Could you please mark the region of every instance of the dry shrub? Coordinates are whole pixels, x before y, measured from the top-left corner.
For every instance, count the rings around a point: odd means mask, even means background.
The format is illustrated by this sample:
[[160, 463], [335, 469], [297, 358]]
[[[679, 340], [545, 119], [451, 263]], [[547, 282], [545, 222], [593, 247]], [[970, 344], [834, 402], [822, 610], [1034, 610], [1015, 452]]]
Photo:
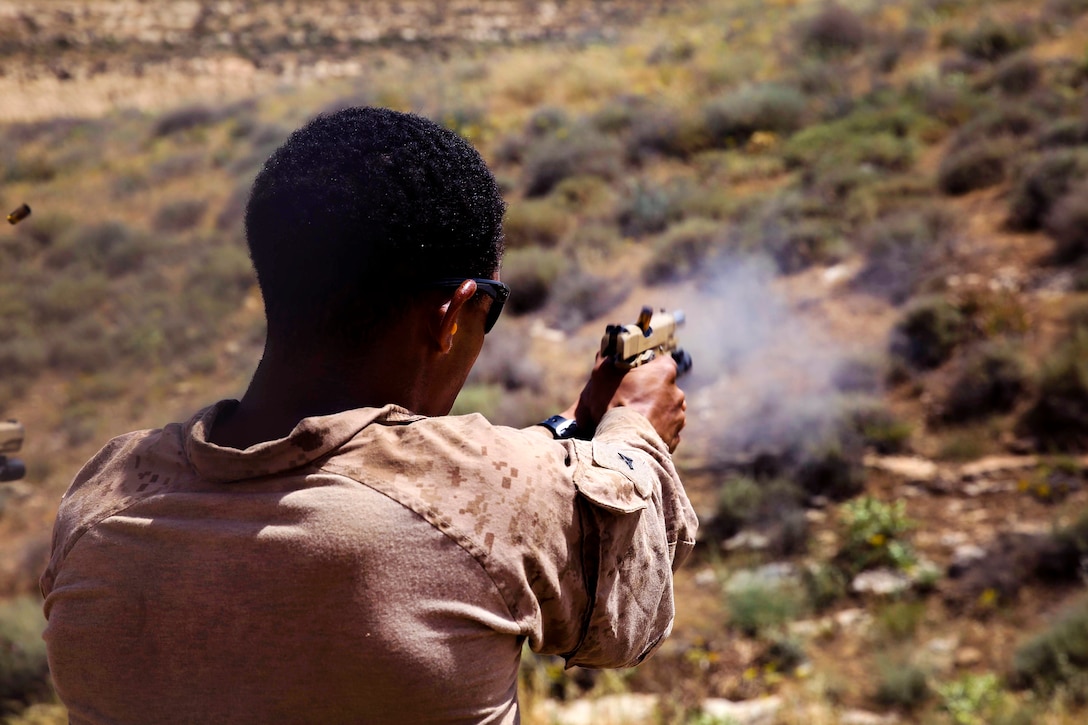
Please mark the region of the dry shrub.
[[568, 265], [566, 256], [558, 250], [542, 249], [537, 246], [510, 250], [504, 257], [502, 271], [503, 280], [510, 285], [512, 292], [507, 307], [512, 314], [519, 315], [534, 311], [543, 307], [548, 300], [554, 283]]
[[50, 692], [50, 680], [45, 645], [40, 636], [45, 624], [39, 599], [30, 597], [20, 597], [0, 604], [0, 715], [8, 715], [37, 700], [44, 700]]
[[165, 203], [155, 214], [152, 225], [155, 230], [161, 232], [180, 232], [190, 230], [200, 224], [204, 217], [208, 206], [207, 199], [181, 199]]
[[220, 118], [220, 114], [208, 106], [200, 105], [190, 105], [164, 113], [157, 119], [152, 127], [151, 134], [156, 138], [167, 136], [216, 123]]
[[513, 249], [535, 246], [550, 248], [556, 246], [567, 231], [570, 214], [551, 199], [515, 200], [509, 204], [504, 224], [504, 231], [508, 248]]
[[938, 186], [943, 193], [955, 196], [994, 186], [1005, 181], [1007, 160], [1012, 150], [1009, 145], [1000, 141], [982, 141], [975, 144], [948, 154], [942, 161], [938, 170]]
[[966, 334], [966, 321], [958, 308], [940, 296], [919, 298], [910, 304], [893, 330], [890, 349], [893, 356], [918, 369], [929, 369], [937, 367], [949, 359]]
[[984, 18], [971, 30], [952, 38], [952, 42], [962, 50], [968, 57], [990, 62], [999, 60], [1031, 45], [1034, 40], [1030, 28], [1023, 22], [1002, 23], [990, 18]]
[[507, 332], [501, 335], [489, 336], [468, 378], [467, 385], [499, 385], [504, 391], [528, 390], [534, 392], [540, 392], [543, 372], [539, 364], [533, 361], [527, 354], [530, 344], [526, 333]]
[[868, 39], [868, 32], [864, 19], [853, 11], [836, 2], [827, 2], [817, 14], [799, 27], [799, 37], [802, 47], [811, 52], [826, 55], [830, 55], [856, 52], [862, 48]]
[[1011, 228], [1025, 230], [1039, 229], [1044, 223], [1056, 202], [1066, 194], [1078, 180], [1088, 175], [1088, 151], [1077, 149], [1061, 149], [1044, 153], [1017, 175], [1010, 193], [1008, 224]]
[[649, 114], [653, 113], [654, 109], [650, 101], [644, 96], [633, 94], [623, 94], [610, 99], [604, 103], [592, 117], [592, 124], [600, 131], [607, 133], [620, 133], [631, 127], [638, 119]]
[[1018, 96], [1026, 94], [1038, 87], [1042, 79], [1042, 70], [1039, 63], [1027, 52], [1022, 52], [1004, 59], [996, 66], [991, 80], [994, 85], [1005, 93]]
[[709, 219], [689, 219], [671, 228], [654, 246], [653, 255], [642, 271], [642, 280], [648, 284], [653, 285], [683, 280], [691, 277], [701, 268], [717, 241], [721, 239], [724, 231], [721, 224]]
[[1088, 118], [1078, 118], [1074, 117], [1058, 119], [1043, 129], [1038, 136], [1037, 146], [1042, 149], [1052, 149], [1088, 145]]
[[1029, 377], [1027, 363], [1023, 353], [1007, 343], [985, 343], [970, 351], [959, 361], [942, 403], [940, 417], [947, 421], [962, 421], [976, 419], [1011, 410], [1028, 390]]
[[728, 93], [707, 103], [702, 110], [706, 132], [711, 143], [719, 147], [728, 147], [743, 143], [755, 132], [764, 131], [779, 134], [790, 134], [802, 127], [808, 99], [799, 90], [787, 85], [768, 83], [748, 86]]
[[572, 270], [558, 279], [551, 296], [548, 318], [555, 326], [564, 331], [574, 331], [589, 321], [595, 320], [613, 309], [627, 298], [630, 292], [630, 283], [625, 279], [608, 279], [579, 270]]
[[1060, 689], [1065, 690], [1067, 697], [1075, 703], [1082, 704], [1088, 701], [1088, 607], [1083, 599], [1063, 611], [1050, 626], [1021, 645], [1013, 656], [1011, 681], [1014, 686], [1029, 687], [1045, 697], [1051, 695]]
[[541, 140], [530, 147], [526, 154], [525, 169], [525, 194], [529, 197], [544, 196], [566, 178], [582, 175], [599, 177], [608, 180], [616, 179], [622, 168], [622, 147], [617, 139], [603, 134], [590, 127], [575, 127], [564, 133], [558, 133]]
[[1045, 219], [1044, 227], [1053, 238], [1056, 245], [1055, 256], [1059, 261], [1070, 262], [1082, 259], [1088, 251], [1088, 182], [1082, 181], [1058, 201]]
[[1009, 139], [1014, 140], [1025, 137], [1036, 132], [1041, 123], [1040, 115], [1031, 107], [1023, 104], [1004, 106], [984, 112], [973, 118], [958, 129], [949, 144], [950, 151], [963, 149], [975, 145], [985, 140]]
[[1019, 423], [1021, 433], [1032, 436], [1043, 450], [1083, 450], [1088, 448], [1088, 330], [1076, 329], [1044, 362], [1037, 385], [1039, 391], [1038, 398]]
[[859, 235], [866, 253], [865, 264], [852, 283], [865, 291], [883, 296], [896, 304], [903, 303], [918, 291], [929, 277], [946, 265], [952, 254], [955, 219], [939, 207], [927, 204], [908, 208], [876, 220], [864, 228]]
[[710, 141], [706, 123], [703, 119], [679, 110], [667, 109], [656, 109], [636, 116], [631, 122], [626, 146], [628, 158], [633, 162], [643, 162], [648, 156], [657, 155], [686, 159], [708, 146]]

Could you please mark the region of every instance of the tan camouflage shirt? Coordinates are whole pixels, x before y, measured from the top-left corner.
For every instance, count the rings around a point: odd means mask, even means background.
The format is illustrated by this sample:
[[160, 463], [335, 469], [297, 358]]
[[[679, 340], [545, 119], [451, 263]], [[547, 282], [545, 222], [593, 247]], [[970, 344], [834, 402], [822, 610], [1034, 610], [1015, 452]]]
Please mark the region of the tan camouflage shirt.
[[211, 445], [205, 437], [225, 401], [202, 411], [188, 422], [114, 438], [79, 474], [61, 503], [54, 532], [52, 558], [41, 580], [48, 623], [45, 635], [54, 682], [75, 723], [517, 723], [517, 669], [524, 640], [537, 652], [562, 654], [571, 666], [620, 667], [640, 662], [668, 636], [673, 617], [672, 571], [691, 553], [697, 521], [665, 447], [645, 417], [621, 407], [606, 414], [592, 441], [553, 441], [539, 430], [494, 427], [479, 415], [426, 418], [393, 406], [304, 419], [288, 437], [239, 450]]

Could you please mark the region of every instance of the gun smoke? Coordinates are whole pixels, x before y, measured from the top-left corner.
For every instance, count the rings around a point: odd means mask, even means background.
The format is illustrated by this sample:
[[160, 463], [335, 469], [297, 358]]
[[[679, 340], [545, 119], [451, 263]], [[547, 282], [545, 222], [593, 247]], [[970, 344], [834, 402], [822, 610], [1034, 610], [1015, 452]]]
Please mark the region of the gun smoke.
[[[833, 338], [818, 309], [806, 309], [806, 303], [790, 300], [776, 280], [774, 266], [758, 258], [733, 258], [717, 263], [683, 300], [688, 321], [680, 336], [695, 360], [690, 383], [685, 383], [689, 402], [689, 421], [684, 440], [711, 467], [752, 460], [760, 455], [789, 459], [792, 464], [804, 464], [809, 457], [846, 443], [860, 454], [860, 441], [850, 441], [846, 431], [850, 400], [842, 389], [859, 387], [856, 380], [844, 385], [843, 373], [872, 353], [872, 341], [854, 341], [849, 349]], [[872, 369], [860, 386], [874, 393], [880, 384], [878, 370]]]

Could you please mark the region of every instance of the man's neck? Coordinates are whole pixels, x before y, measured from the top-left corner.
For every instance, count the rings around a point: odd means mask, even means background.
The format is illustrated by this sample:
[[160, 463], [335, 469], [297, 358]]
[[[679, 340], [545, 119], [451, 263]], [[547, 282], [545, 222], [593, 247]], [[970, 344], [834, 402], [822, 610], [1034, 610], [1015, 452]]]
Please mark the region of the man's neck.
[[222, 446], [243, 449], [262, 442], [286, 437], [303, 418], [329, 415], [352, 409], [396, 404], [411, 410], [420, 408], [420, 387], [411, 374], [396, 378], [394, 371], [409, 372], [411, 367], [385, 364], [378, 366], [372, 360], [333, 361], [324, 357], [293, 360], [271, 355], [266, 352], [238, 406], [229, 412], [224, 412], [208, 434], [209, 441]]

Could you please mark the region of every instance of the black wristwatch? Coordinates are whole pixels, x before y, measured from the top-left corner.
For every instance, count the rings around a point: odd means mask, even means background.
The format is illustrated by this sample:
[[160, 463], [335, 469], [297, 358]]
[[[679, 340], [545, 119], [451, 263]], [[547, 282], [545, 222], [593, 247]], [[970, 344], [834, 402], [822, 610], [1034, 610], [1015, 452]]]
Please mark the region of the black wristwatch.
[[568, 439], [576, 437], [578, 430], [577, 421], [558, 415], [554, 415], [537, 424], [547, 428], [551, 431], [555, 439]]

